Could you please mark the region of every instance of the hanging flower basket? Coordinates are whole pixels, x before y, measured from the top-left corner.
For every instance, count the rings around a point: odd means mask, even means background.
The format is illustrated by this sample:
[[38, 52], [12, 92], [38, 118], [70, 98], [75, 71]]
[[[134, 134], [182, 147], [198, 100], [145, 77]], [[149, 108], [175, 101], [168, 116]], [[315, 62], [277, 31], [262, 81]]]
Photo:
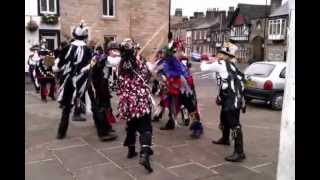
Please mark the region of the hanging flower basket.
[[31, 32], [33, 32], [37, 30], [38, 28], [38, 26], [36, 22], [32, 20], [30, 20], [27, 25], [26, 28]]
[[42, 22], [46, 24], [52, 25], [56, 25], [59, 21], [58, 16], [52, 15], [45, 15], [43, 16], [42, 17]]

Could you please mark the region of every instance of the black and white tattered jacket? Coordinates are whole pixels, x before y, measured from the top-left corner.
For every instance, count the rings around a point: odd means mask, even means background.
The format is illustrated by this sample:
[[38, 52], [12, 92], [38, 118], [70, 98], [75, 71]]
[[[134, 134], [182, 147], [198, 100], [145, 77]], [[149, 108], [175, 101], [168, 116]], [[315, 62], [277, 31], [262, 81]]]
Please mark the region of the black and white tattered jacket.
[[90, 61], [92, 57], [91, 50], [87, 46], [85, 42], [81, 40], [75, 40], [69, 45], [63, 48], [59, 56], [59, 60], [57, 64], [57, 69], [62, 70], [61, 75], [61, 85], [58, 91], [58, 100], [61, 104], [66, 106], [69, 105], [73, 105], [76, 99], [83, 97], [87, 89], [87, 87], [90, 65]]
[[216, 61], [214, 62], [209, 64], [205, 62], [201, 63], [200, 67], [202, 71], [209, 71], [218, 73], [218, 77], [220, 78], [219, 88], [220, 92], [219, 95], [222, 100], [222, 109], [224, 110], [228, 110], [241, 109], [245, 108], [245, 102], [243, 93], [244, 89], [244, 82], [245, 78], [243, 74], [232, 62], [220, 61]]

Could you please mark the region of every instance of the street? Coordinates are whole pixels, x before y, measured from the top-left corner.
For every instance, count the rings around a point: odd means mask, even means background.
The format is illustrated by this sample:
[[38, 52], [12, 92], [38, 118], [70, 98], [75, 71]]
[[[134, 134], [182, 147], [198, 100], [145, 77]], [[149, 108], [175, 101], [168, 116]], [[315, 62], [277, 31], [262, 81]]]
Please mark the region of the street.
[[[280, 129], [281, 111], [274, 111], [268, 108], [265, 103], [256, 101], [249, 103], [245, 114], [241, 114], [241, 120], [244, 136], [244, 149], [247, 158], [242, 163], [232, 163], [224, 161], [224, 157], [231, 154], [233, 150], [233, 146], [222, 146], [211, 144], [212, 139], [220, 139], [221, 133], [218, 127], [219, 121], [219, 107], [215, 103], [215, 97], [217, 93], [217, 89], [214, 78], [211, 73], [200, 72], [199, 63], [193, 63], [192, 71], [194, 77], [201, 117], [204, 127], [204, 135], [198, 140], [194, 140], [189, 137], [190, 132], [188, 127], [182, 126], [172, 131], [160, 131], [159, 127], [164, 124], [164, 120], [153, 124], [154, 129], [153, 140], [154, 155], [150, 157], [154, 170], [153, 174], [147, 174], [145, 169], [138, 162], [138, 157], [127, 159], [127, 148], [122, 145], [125, 135], [125, 122], [118, 122], [114, 124], [114, 128], [119, 136], [116, 141], [108, 142], [100, 142], [96, 134], [92, 117], [88, 114], [86, 122], [76, 122], [71, 120], [66, 139], [60, 140], [55, 139], [61, 112], [56, 102], [49, 100], [44, 104], [40, 99], [40, 95], [36, 94], [29, 80], [26, 80], [25, 101], [25, 122], [26, 126], [25, 137], [25, 167], [27, 180], [128, 180], [135, 179], [140, 180], [144, 179], [165, 180], [276, 180], [276, 175]], [[117, 103], [114, 93], [112, 101], [114, 111], [116, 111]]]

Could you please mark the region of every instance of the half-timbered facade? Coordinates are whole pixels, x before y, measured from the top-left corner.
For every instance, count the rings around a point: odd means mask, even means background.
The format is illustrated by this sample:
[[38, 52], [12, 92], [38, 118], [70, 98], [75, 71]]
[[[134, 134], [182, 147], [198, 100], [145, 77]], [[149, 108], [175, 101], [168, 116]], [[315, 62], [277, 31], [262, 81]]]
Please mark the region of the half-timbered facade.
[[[238, 52], [237, 57], [240, 62], [246, 62], [252, 57], [253, 51], [252, 43], [251, 34], [253, 30], [253, 26], [252, 21], [258, 22], [257, 20], [266, 18], [270, 11], [270, 6], [266, 5], [241, 4], [240, 2], [231, 19], [230, 20], [228, 27], [230, 28], [230, 40], [234, 42], [239, 48]], [[260, 37], [264, 42], [264, 36]]]

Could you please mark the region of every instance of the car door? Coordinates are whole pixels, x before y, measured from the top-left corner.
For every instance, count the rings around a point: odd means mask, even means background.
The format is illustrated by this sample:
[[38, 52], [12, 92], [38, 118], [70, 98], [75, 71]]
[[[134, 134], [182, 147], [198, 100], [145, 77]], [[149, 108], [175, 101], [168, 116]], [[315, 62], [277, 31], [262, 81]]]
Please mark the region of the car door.
[[278, 73], [276, 77], [277, 77], [277, 78], [274, 89], [284, 90], [286, 78], [286, 67], [283, 67], [280, 72], [281, 73]]

